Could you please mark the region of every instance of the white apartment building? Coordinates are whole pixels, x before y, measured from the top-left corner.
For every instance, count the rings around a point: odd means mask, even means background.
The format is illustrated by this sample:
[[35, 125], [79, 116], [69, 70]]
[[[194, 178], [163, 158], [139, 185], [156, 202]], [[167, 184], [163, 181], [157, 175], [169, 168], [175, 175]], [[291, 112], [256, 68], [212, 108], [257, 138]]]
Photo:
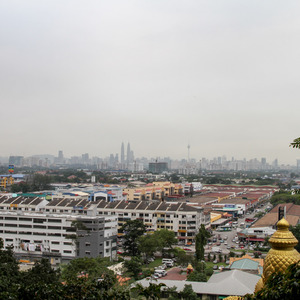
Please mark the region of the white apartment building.
[[[128, 220], [141, 219], [149, 232], [161, 229], [173, 230], [177, 238], [184, 243], [189, 242], [193, 242], [201, 224], [208, 225], [210, 224], [210, 220], [205, 216], [202, 208], [198, 207], [192, 207], [185, 203], [170, 203], [155, 201], [120, 201], [108, 202], [104, 200], [99, 200], [92, 202], [84, 200], [78, 201], [70, 199], [57, 199], [50, 202], [43, 208], [45, 213], [57, 213], [57, 212], [73, 214], [74, 213], [85, 216], [92, 205], [98, 216], [114, 216], [118, 218], [118, 229]], [[118, 236], [122, 235], [119, 229]]]
[[117, 249], [117, 217], [113, 215], [109, 216], [103, 216], [97, 215], [96, 205], [92, 205], [86, 209], [84, 214], [78, 214], [78, 210], [70, 213], [65, 210], [60, 210], [50, 213], [45, 211], [45, 207], [48, 201], [37, 198], [25, 198], [21, 197], [11, 198], [4, 196], [0, 198], [0, 236], [3, 240], [5, 247], [12, 245], [15, 253], [19, 258], [27, 259], [31, 260], [43, 257], [48, 257], [52, 263], [60, 263], [69, 261], [74, 258], [81, 257], [98, 257], [96, 256], [115, 258]]

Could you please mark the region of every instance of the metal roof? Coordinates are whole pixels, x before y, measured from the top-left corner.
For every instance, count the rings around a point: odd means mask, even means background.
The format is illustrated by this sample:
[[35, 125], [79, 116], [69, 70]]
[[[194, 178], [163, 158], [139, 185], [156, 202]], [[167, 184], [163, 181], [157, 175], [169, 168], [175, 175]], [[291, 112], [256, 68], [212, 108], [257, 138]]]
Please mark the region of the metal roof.
[[143, 285], [144, 287], [148, 287], [152, 283], [164, 283], [168, 287], [172, 287], [176, 286], [178, 291], [182, 291], [185, 285], [192, 285], [193, 290], [198, 294], [219, 295], [229, 296], [232, 295], [242, 296], [248, 293], [250, 294], [254, 293], [255, 287], [260, 277], [249, 273], [237, 270], [230, 271], [224, 271], [220, 273], [212, 275], [208, 282], [196, 282], [186, 281], [164, 280], [159, 279], [157, 280], [149, 280], [145, 279], [135, 282]]

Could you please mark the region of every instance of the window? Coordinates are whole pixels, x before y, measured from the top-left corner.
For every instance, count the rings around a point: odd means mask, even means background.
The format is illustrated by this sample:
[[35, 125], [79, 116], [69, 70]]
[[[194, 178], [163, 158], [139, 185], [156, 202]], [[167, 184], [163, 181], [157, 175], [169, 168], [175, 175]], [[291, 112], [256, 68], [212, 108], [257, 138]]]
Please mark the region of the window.
[[64, 253], [72, 253], [72, 251], [70, 250], [63, 250]]
[[33, 228], [44, 229], [46, 229], [46, 226], [40, 225], [33, 225]]
[[72, 242], [65, 242], [62, 244], [67, 245], [72, 245]]
[[19, 221], [32, 221], [32, 218], [25, 218], [21, 217], [20, 216]]
[[33, 223], [43, 223], [47, 221], [46, 219], [33, 219]]
[[60, 223], [63, 221], [60, 219], [48, 219], [48, 222], [51, 223]]
[[90, 251], [85, 251], [86, 256], [87, 255], [90, 255]]
[[59, 226], [48, 226], [48, 229], [61, 230], [61, 227]]
[[57, 241], [52, 241], [51, 244], [54, 244], [59, 245], [61, 243]]
[[17, 220], [17, 217], [5, 217], [5, 220]]
[[32, 225], [20, 224], [19, 223], [19, 228], [32, 228]]

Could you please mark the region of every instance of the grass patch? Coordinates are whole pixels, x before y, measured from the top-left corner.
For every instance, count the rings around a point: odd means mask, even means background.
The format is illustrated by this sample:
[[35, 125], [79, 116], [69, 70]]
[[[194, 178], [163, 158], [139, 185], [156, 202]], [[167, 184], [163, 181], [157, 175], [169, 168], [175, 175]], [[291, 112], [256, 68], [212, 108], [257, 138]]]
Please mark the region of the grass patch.
[[212, 267], [215, 265], [219, 266], [224, 265], [222, 266], [226, 266], [226, 263], [224, 262], [219, 262], [216, 264], [215, 264], [212, 262], [206, 262], [206, 264], [207, 268]]
[[159, 266], [162, 265], [162, 259], [160, 258], [155, 259], [153, 262], [152, 262], [143, 266], [146, 268], [154, 268]]

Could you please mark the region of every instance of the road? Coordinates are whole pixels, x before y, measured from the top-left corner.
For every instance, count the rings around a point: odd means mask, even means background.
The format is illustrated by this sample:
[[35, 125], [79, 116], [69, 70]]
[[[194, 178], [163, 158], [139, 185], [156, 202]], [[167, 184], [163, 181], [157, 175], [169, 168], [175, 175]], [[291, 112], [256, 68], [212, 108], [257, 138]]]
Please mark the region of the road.
[[[235, 248], [240, 244], [235, 242], [238, 240], [233, 241], [237, 236], [237, 232], [241, 230], [242, 230], [241, 226], [241, 223], [247, 224], [245, 221], [246, 218], [254, 218], [254, 217], [257, 212], [255, 212], [251, 213], [251, 214], [243, 216], [242, 218], [238, 218], [238, 223], [237, 228], [233, 228], [232, 231], [227, 231], [221, 232], [217, 231], [213, 231], [213, 235], [216, 237], [220, 237], [224, 242], [219, 246], [215, 243], [210, 244], [205, 247], [205, 252], [207, 253], [211, 253], [212, 247], [218, 247], [222, 250], [222, 254], [228, 254], [231, 252], [229, 251], [234, 251], [234, 249], [227, 249], [233, 246]], [[267, 205], [266, 203], [263, 207], [259, 208], [262, 212], [266, 207]], [[245, 250], [247, 250], [247, 246], [246, 245]]]

